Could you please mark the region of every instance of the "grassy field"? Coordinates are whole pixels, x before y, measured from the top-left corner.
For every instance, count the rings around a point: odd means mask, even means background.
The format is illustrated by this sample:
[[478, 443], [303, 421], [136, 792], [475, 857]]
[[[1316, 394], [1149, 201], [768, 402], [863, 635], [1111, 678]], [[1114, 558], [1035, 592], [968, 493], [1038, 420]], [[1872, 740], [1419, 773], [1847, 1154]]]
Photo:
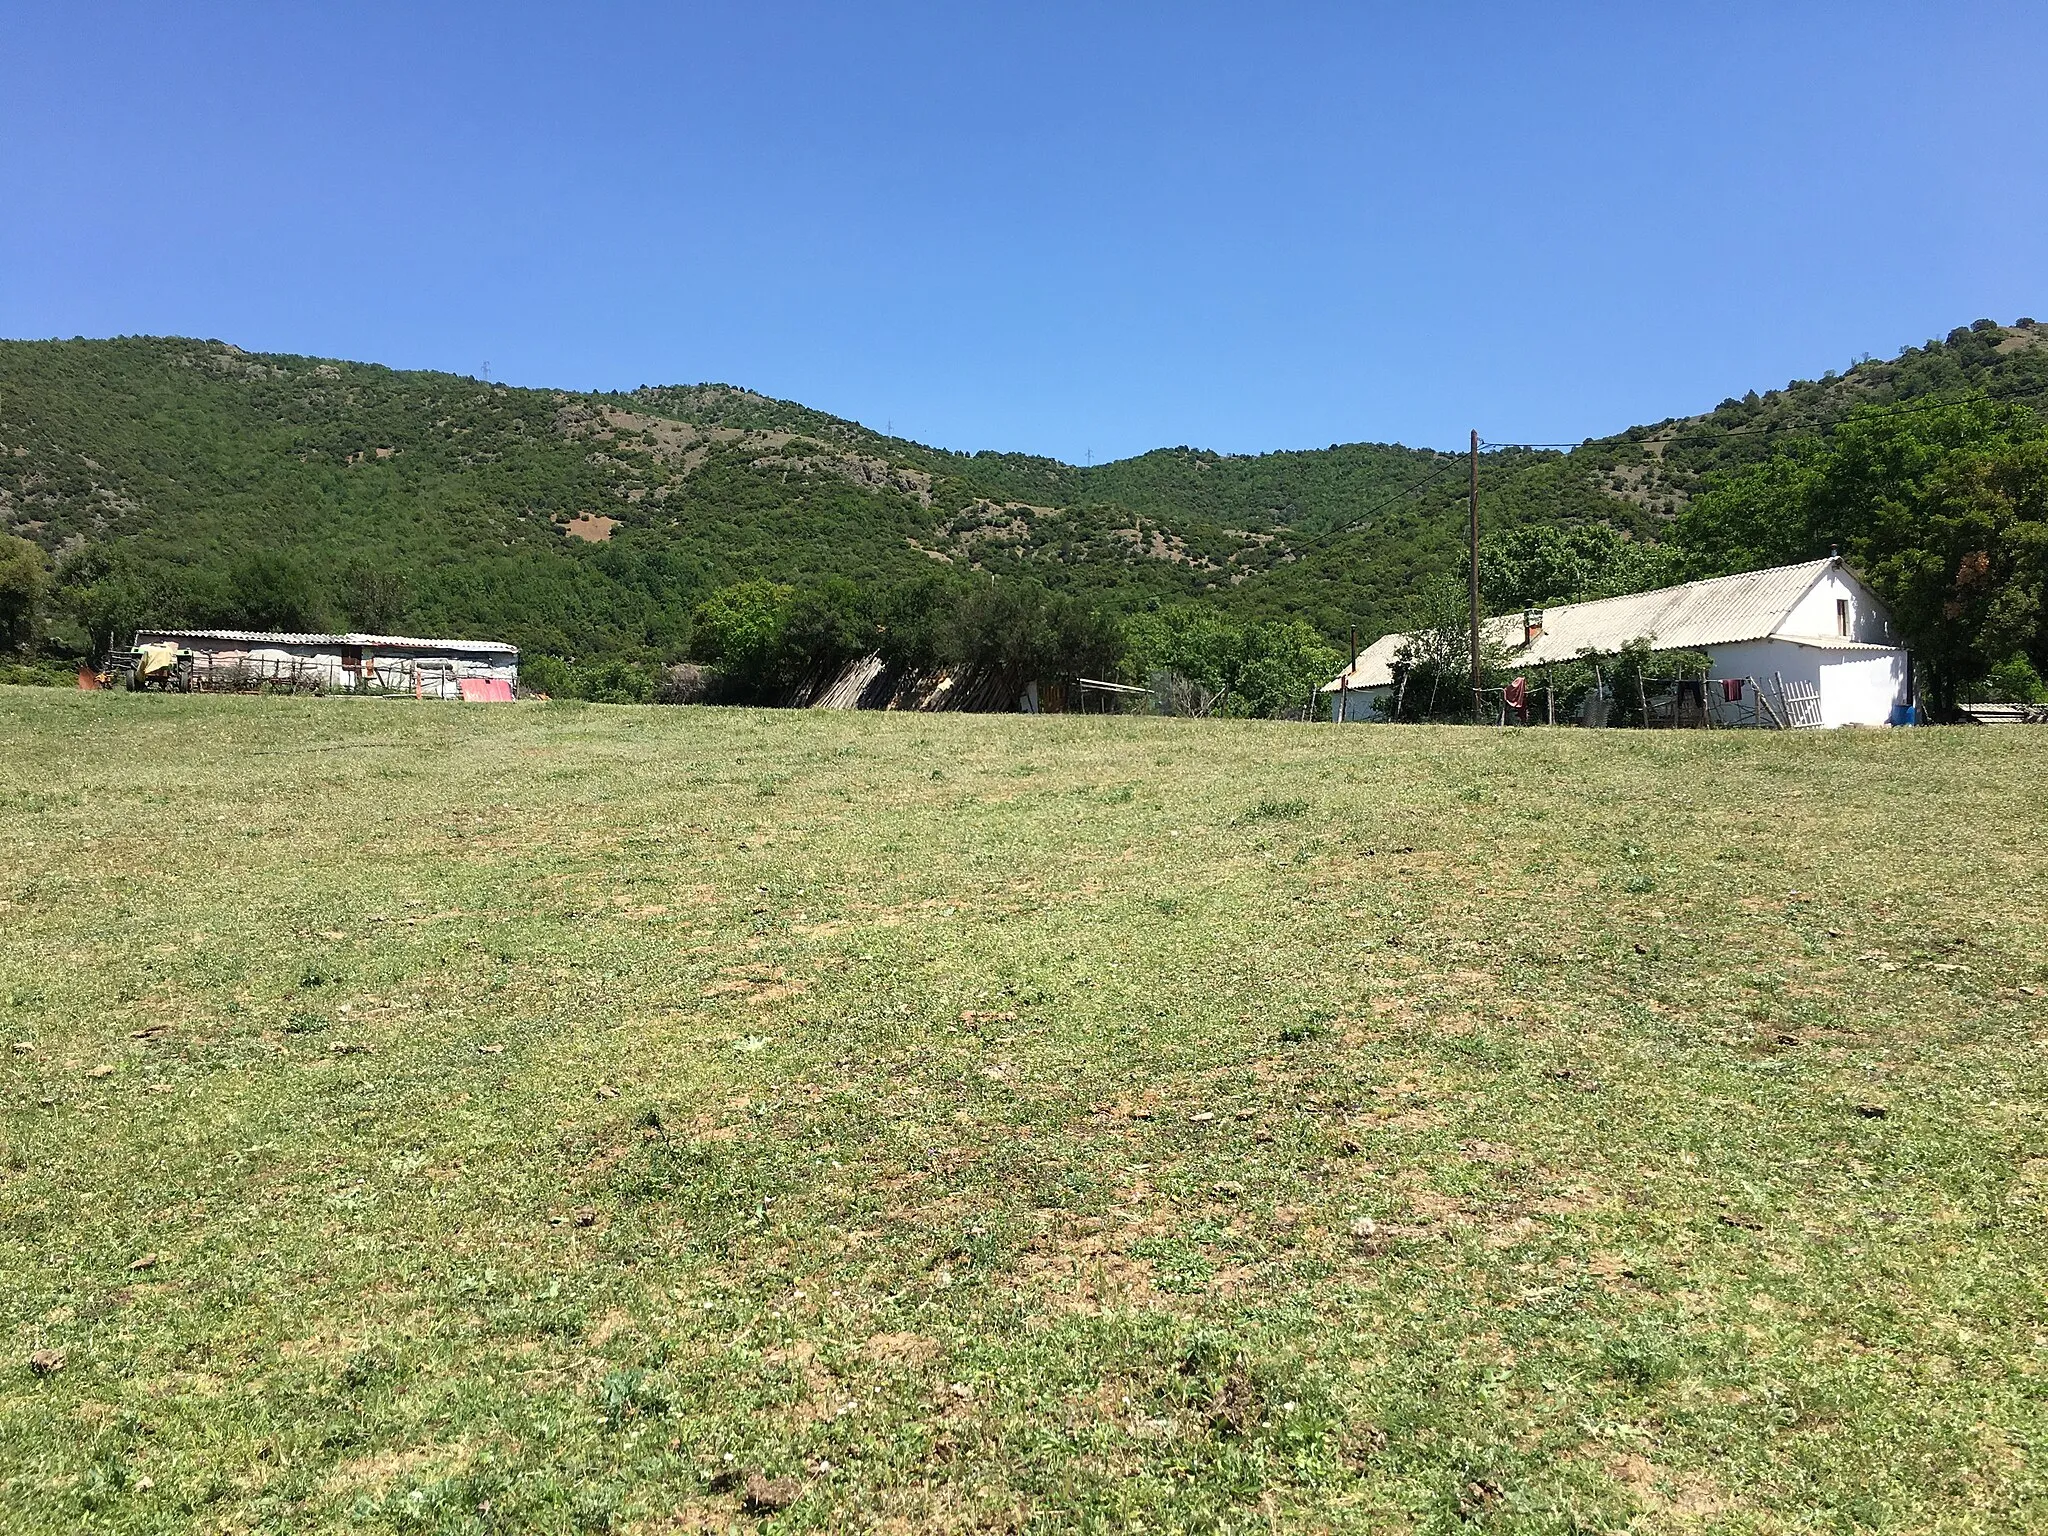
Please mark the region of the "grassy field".
[[2048, 733], [1639, 734], [271, 700], [0, 691], [0, 1308], [0, 1518], [15, 1531], [1328, 1530], [2015, 1531], [2048, 1526], [2047, 1147]]

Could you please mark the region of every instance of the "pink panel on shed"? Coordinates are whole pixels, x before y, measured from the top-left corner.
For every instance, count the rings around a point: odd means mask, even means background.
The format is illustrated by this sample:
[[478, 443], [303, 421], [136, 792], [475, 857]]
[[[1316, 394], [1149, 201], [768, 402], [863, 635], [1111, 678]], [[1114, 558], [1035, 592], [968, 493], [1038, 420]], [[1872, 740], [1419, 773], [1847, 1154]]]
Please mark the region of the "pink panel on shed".
[[514, 698], [511, 684], [502, 680], [464, 679], [459, 682], [461, 697], [466, 702], [513, 702]]

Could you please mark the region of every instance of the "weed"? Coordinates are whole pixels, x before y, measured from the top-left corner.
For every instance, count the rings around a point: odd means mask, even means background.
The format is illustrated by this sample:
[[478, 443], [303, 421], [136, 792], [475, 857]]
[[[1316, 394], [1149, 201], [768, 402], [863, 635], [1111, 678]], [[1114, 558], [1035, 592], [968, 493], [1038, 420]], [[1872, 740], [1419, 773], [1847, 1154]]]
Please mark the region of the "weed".
[[1261, 799], [1238, 818], [1238, 824], [1249, 824], [1263, 821], [1299, 819], [1307, 815], [1310, 808], [1307, 799], [1285, 799], [1269, 797]]

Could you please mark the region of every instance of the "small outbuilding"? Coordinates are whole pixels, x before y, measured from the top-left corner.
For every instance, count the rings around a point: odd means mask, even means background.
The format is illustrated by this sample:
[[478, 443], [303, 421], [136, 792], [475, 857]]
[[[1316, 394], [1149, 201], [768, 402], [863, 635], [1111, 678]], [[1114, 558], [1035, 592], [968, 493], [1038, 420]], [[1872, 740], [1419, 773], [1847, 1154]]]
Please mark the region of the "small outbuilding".
[[[1486, 619], [1482, 634], [1505, 650], [1512, 666], [1532, 668], [1613, 653], [1642, 640], [1654, 651], [1704, 651], [1713, 678], [1773, 683], [1798, 706], [1796, 723], [1827, 726], [1890, 724], [1898, 707], [1911, 703], [1910, 657], [1895, 635], [1889, 614], [1876, 594], [1836, 556], [1820, 560], [1688, 583], [1680, 586]], [[1386, 719], [1398, 684], [1396, 666], [1407, 634], [1384, 635], [1356, 656], [1350, 666], [1323, 687], [1333, 721]]]
[[202, 689], [275, 688], [354, 692], [401, 693], [418, 697], [511, 700], [518, 676], [519, 650], [508, 643], [361, 634], [304, 634], [218, 629], [143, 629], [136, 633], [135, 647], [172, 646], [191, 655], [191, 684]]

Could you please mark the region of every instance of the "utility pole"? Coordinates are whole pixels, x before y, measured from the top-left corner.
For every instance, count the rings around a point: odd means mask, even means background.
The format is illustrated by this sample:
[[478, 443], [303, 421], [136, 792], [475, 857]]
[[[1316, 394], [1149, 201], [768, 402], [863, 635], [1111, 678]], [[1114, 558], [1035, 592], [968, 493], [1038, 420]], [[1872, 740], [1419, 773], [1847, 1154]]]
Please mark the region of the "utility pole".
[[1356, 626], [1352, 625], [1348, 631], [1348, 650], [1341, 685], [1337, 719], [1339, 723], [1349, 723], [1348, 695], [1350, 690], [1352, 672], [1358, 652], [1356, 641]]
[[1470, 681], [1474, 724], [1481, 723], [1483, 716], [1481, 685], [1480, 634], [1481, 626], [1479, 570], [1478, 465], [1479, 437], [1475, 428], [1470, 436], [1469, 521]]

